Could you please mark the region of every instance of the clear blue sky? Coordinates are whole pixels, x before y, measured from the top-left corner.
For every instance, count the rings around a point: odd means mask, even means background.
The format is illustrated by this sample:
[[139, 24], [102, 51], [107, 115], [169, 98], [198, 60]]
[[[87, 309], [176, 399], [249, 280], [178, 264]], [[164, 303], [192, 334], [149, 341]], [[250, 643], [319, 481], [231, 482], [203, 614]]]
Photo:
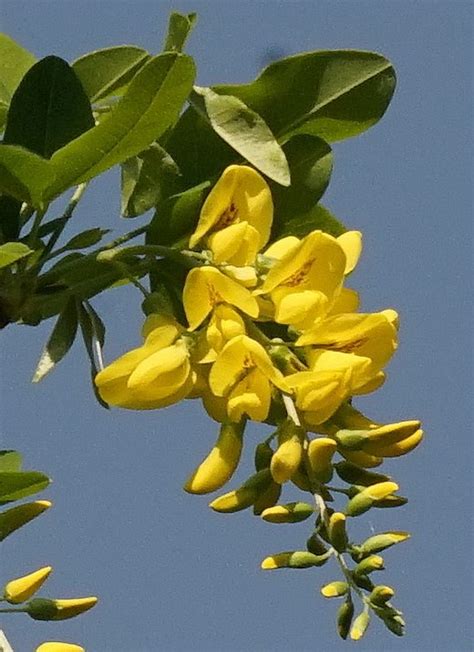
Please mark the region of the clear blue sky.
[[[364, 310], [396, 307], [401, 315], [400, 346], [384, 389], [358, 403], [366, 412], [386, 422], [419, 417], [425, 422], [426, 441], [415, 453], [386, 465], [411, 501], [401, 510], [378, 510], [360, 519], [360, 537], [388, 528], [411, 530], [413, 540], [387, 551], [384, 581], [397, 589], [396, 603], [407, 613], [407, 636], [397, 640], [376, 622], [357, 650], [466, 652], [472, 649], [472, 407], [472, 214], [473, 4], [459, 1], [277, 1], [113, 2], [2, 0], [1, 28], [40, 57], [53, 53], [71, 61], [83, 53], [106, 46], [128, 43], [159, 51], [170, 9], [199, 12], [199, 22], [187, 48], [198, 62], [199, 85], [250, 80], [260, 70], [270, 47], [286, 53], [329, 48], [375, 49], [392, 59], [398, 74], [398, 90], [384, 120], [361, 137], [335, 145], [335, 171], [324, 202], [349, 226], [364, 231], [365, 251], [352, 285], [361, 291]], [[216, 427], [193, 401], [159, 412], [103, 411], [92, 399], [84, 353], [78, 342], [66, 360], [39, 386], [30, 385], [32, 370], [52, 324], [46, 322], [38, 328], [10, 326], [2, 333], [2, 447], [23, 451], [27, 467], [47, 471], [55, 480], [44, 496], [54, 500], [54, 509], [2, 544], [0, 581], [50, 563], [55, 569], [46, 589], [55, 596], [99, 594], [101, 602], [89, 615], [61, 623], [36, 623], [19, 614], [1, 620], [15, 652], [30, 652], [42, 640], [78, 641], [90, 652], [272, 652], [353, 649], [338, 639], [334, 630], [335, 604], [318, 596], [320, 584], [337, 577], [331, 565], [314, 571], [262, 573], [258, 563], [268, 553], [301, 546], [308, 525], [278, 526], [263, 523], [246, 512], [225, 516], [210, 512], [206, 499], [185, 495], [180, 486], [216, 437]], [[140, 296], [128, 288], [97, 297], [95, 305], [109, 325], [107, 360], [137, 344]], [[110, 173], [92, 186], [74, 220], [88, 226], [100, 223], [123, 232], [129, 225], [119, 219], [118, 174]], [[249, 455], [261, 429], [250, 432], [247, 458], [239, 477], [250, 467]]]

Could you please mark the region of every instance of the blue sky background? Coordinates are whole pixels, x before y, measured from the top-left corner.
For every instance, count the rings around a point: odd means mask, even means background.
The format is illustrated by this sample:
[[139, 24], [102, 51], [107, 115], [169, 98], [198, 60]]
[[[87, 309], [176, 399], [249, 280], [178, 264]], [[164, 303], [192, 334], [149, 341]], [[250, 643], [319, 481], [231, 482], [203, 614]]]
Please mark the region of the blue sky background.
[[[395, 307], [401, 314], [400, 346], [383, 389], [357, 403], [365, 412], [384, 422], [421, 417], [426, 430], [426, 441], [414, 454], [386, 464], [410, 502], [398, 510], [374, 510], [356, 521], [359, 538], [390, 528], [411, 530], [413, 539], [384, 553], [388, 570], [378, 577], [398, 590], [395, 602], [407, 615], [407, 636], [398, 640], [375, 621], [357, 650], [466, 652], [473, 649], [472, 504], [472, 212], [473, 6], [471, 2], [301, 1], [90, 2], [3, 0], [0, 11], [2, 29], [40, 57], [53, 53], [71, 61], [83, 53], [111, 45], [132, 44], [159, 51], [170, 10], [197, 11], [200, 19], [187, 49], [198, 61], [198, 84], [250, 81], [264, 64], [270, 49], [286, 54], [315, 49], [348, 48], [377, 50], [392, 60], [398, 73], [398, 88], [388, 112], [378, 125], [358, 138], [334, 145], [335, 169], [324, 203], [348, 225], [364, 232], [364, 254], [350, 285], [361, 291], [364, 311]], [[267, 524], [247, 513], [219, 516], [207, 508], [208, 499], [186, 495], [181, 488], [185, 478], [214, 442], [218, 428], [192, 400], [160, 412], [137, 413], [99, 408], [91, 396], [87, 361], [79, 341], [53, 374], [36, 387], [29, 382], [51, 322], [37, 328], [9, 326], [1, 335], [1, 447], [22, 450], [26, 466], [50, 473], [55, 482], [43, 496], [53, 499], [55, 508], [2, 544], [0, 582], [50, 563], [55, 569], [43, 592], [55, 597], [98, 594], [100, 605], [83, 617], [59, 623], [37, 623], [18, 613], [0, 622], [16, 652], [31, 652], [44, 639], [80, 642], [89, 652], [201, 652], [346, 650], [354, 644], [337, 639], [334, 622], [337, 604], [318, 595], [322, 583], [339, 577], [332, 563], [315, 571], [262, 573], [259, 561], [269, 553], [302, 546], [308, 525], [279, 526]], [[109, 327], [106, 357], [108, 361], [138, 343], [140, 295], [127, 287], [99, 296], [94, 303]], [[74, 218], [77, 229], [100, 224], [123, 232], [132, 226], [119, 218], [118, 174], [113, 170], [91, 186]], [[251, 450], [266, 429], [257, 426], [249, 431], [247, 453], [234, 485], [249, 474]]]

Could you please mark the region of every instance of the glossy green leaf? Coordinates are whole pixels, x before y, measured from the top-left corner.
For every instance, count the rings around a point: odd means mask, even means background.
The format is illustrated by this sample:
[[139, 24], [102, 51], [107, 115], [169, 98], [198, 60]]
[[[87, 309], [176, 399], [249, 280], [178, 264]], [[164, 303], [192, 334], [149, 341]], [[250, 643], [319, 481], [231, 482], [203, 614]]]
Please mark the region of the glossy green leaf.
[[67, 242], [62, 249], [67, 250], [76, 250], [90, 247], [100, 242], [104, 235], [110, 232], [110, 229], [103, 229], [96, 227], [84, 231], [76, 235]]
[[54, 367], [67, 353], [73, 344], [76, 334], [78, 321], [76, 304], [73, 298], [71, 299], [60, 314], [46, 345], [42, 353], [32, 380], [34, 382], [38, 382], [46, 376]]
[[307, 135], [297, 135], [289, 140], [283, 148], [290, 166], [292, 183], [290, 187], [284, 188], [275, 184], [271, 184], [275, 213], [273, 227], [275, 232], [280, 231], [285, 222], [291, 220], [314, 207], [325, 191], [328, 185], [332, 170], [332, 152], [330, 146], [324, 141], [316, 137]]
[[19, 84], [23, 76], [36, 61], [36, 57], [5, 34], [0, 34], [0, 129], [3, 127], [11, 97]]
[[245, 159], [271, 179], [284, 186], [288, 186], [290, 182], [290, 170], [284, 153], [271, 131], [262, 118], [237, 98], [231, 95], [220, 95], [208, 88], [195, 87], [194, 91], [191, 95], [191, 101], [193, 105], [210, 123], [215, 132]]
[[210, 186], [210, 182], [205, 182], [197, 186], [172, 197], [159, 206], [147, 230], [146, 242], [149, 244], [158, 244], [171, 245], [190, 235], [194, 229], [199, 217], [199, 212], [207, 194]]
[[168, 153], [157, 143], [153, 144], [137, 156], [129, 159], [122, 164], [122, 173], [121, 177], [122, 183], [121, 210], [123, 217], [134, 217], [144, 213], [169, 197], [181, 191], [181, 180], [179, 168]]
[[395, 86], [395, 72], [389, 61], [377, 53], [347, 50], [319, 51], [300, 54], [276, 61], [268, 66], [254, 82], [241, 85], [220, 85], [213, 88], [220, 94], [231, 94], [238, 97], [261, 116], [278, 137], [298, 133], [306, 133], [319, 136], [330, 142], [357, 135], [376, 123], [383, 115], [391, 99]]
[[194, 64], [191, 58], [183, 54], [166, 53], [152, 58], [133, 79], [124, 96], [108, 118], [55, 153], [50, 161], [57, 176], [57, 181], [48, 189], [47, 196], [50, 200], [70, 187], [89, 180], [113, 166], [122, 162], [139, 153], [163, 134], [166, 129], [175, 121], [183, 104], [191, 89], [195, 72]]
[[0, 246], [0, 268], [6, 267], [13, 264], [19, 260], [26, 257], [33, 253], [33, 250], [26, 245], [22, 243], [16, 242], [8, 242]]
[[140, 69], [152, 57], [147, 51], [139, 47], [123, 45], [98, 50], [84, 55], [73, 62], [72, 67], [80, 80], [91, 102], [95, 102], [114, 94], [123, 94], [126, 86]]
[[197, 21], [197, 17], [196, 13], [191, 13], [186, 15], [175, 12], [172, 12], [169, 19], [168, 30], [163, 48], [164, 51], [168, 51], [181, 52], [189, 35]]
[[89, 101], [78, 78], [67, 62], [56, 56], [48, 56], [31, 67], [21, 81], [12, 98], [5, 128], [4, 144], [20, 145], [45, 158], [50, 158], [53, 153], [95, 125]]
[[55, 181], [55, 173], [47, 160], [21, 147], [14, 145], [6, 145], [0, 144], [0, 191], [17, 199], [28, 203], [37, 208], [43, 206], [43, 196], [46, 187]]
[[43, 473], [35, 471], [5, 471], [0, 473], [0, 503], [5, 503], [20, 499], [38, 492], [47, 487], [51, 480]]
[[294, 216], [279, 223], [272, 233], [272, 240], [281, 238], [290, 235], [295, 235], [298, 237], [302, 237], [314, 230], [321, 230], [335, 237], [339, 236], [347, 230], [343, 224], [326, 208], [320, 204], [318, 204], [308, 211], [304, 213]]
[[0, 472], [12, 472], [20, 471], [22, 462], [22, 457], [20, 453], [16, 451], [12, 450], [2, 450], [0, 453]]

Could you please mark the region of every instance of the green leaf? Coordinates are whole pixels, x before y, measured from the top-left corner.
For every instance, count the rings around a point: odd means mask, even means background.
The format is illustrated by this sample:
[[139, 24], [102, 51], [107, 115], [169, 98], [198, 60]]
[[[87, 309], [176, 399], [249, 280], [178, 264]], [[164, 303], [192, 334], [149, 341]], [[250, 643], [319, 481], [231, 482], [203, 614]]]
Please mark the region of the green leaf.
[[133, 79], [124, 96], [116, 107], [105, 120], [55, 153], [50, 161], [58, 179], [48, 190], [47, 195], [48, 199], [55, 197], [71, 186], [87, 181], [115, 165], [139, 153], [163, 134], [168, 127], [176, 120], [183, 103], [191, 90], [195, 72], [194, 63], [190, 57], [180, 54], [166, 53], [152, 58]]
[[123, 94], [125, 87], [151, 57], [147, 51], [139, 47], [123, 45], [103, 49], [85, 54], [72, 63], [72, 67], [80, 80], [91, 102], [95, 102], [114, 94]]
[[8, 242], [0, 246], [0, 268], [6, 267], [13, 264], [19, 260], [26, 257], [33, 253], [33, 250], [26, 245], [22, 243], [14, 242]]
[[179, 168], [169, 154], [157, 143], [153, 143], [150, 147], [142, 152], [136, 157], [129, 159], [122, 164], [122, 185], [121, 212], [124, 217], [134, 217], [144, 213], [169, 197], [179, 192], [181, 188], [181, 181]]
[[314, 230], [321, 230], [335, 237], [337, 237], [346, 231], [344, 225], [326, 208], [320, 204], [318, 204], [308, 211], [279, 223], [272, 233], [272, 241], [290, 235], [294, 235], [298, 237], [303, 237]]
[[8, 502], [15, 501], [38, 492], [47, 487], [51, 481], [44, 473], [33, 471], [5, 471], [0, 473], [0, 504]]
[[38, 382], [48, 374], [54, 367], [67, 353], [73, 344], [77, 330], [77, 312], [75, 300], [71, 299], [60, 314], [49, 339], [42, 353], [32, 380], [34, 383]]
[[0, 513], [0, 541], [2, 541], [11, 534], [35, 518], [48, 509], [52, 504], [47, 501], [34, 501], [36, 502], [22, 504]]
[[262, 118], [237, 98], [231, 95], [220, 95], [208, 88], [195, 87], [191, 97], [192, 104], [210, 123], [215, 132], [235, 150], [259, 170], [278, 183], [287, 187], [290, 183], [290, 172], [285, 155], [271, 131]]
[[78, 78], [68, 63], [56, 56], [48, 56], [32, 66], [23, 78], [13, 96], [7, 118], [4, 140], [5, 144], [21, 145], [29, 150], [46, 158], [50, 158], [53, 153], [95, 125], [89, 101]]
[[0, 34], [0, 128], [3, 126], [6, 116], [11, 97], [16, 89], [23, 76], [36, 61], [36, 57], [5, 34]]
[[286, 222], [307, 211], [314, 207], [324, 193], [328, 185], [332, 170], [332, 152], [330, 146], [324, 141], [314, 136], [298, 135], [289, 140], [283, 147], [290, 167], [292, 182], [290, 188], [283, 188], [275, 184], [271, 184], [272, 194], [274, 202], [275, 212], [273, 227], [275, 232], [280, 231]]
[[0, 191], [21, 201], [27, 202], [36, 208], [42, 207], [45, 188], [53, 183], [55, 179], [55, 173], [47, 160], [21, 147], [14, 145], [6, 145], [0, 144]]
[[0, 453], [0, 472], [11, 472], [20, 471], [22, 462], [22, 457], [20, 453], [16, 451], [12, 450], [2, 450]]
[[379, 54], [365, 51], [336, 50], [303, 53], [274, 62], [265, 69], [255, 81], [242, 85], [220, 85], [213, 88], [218, 94], [233, 94], [259, 114], [278, 137], [298, 133], [306, 133], [319, 136], [331, 142], [357, 135], [376, 123], [383, 115], [391, 99], [395, 86], [395, 72], [389, 61]]
[[95, 344], [96, 340], [102, 348], [105, 341], [105, 326], [101, 319], [89, 303], [85, 304], [80, 304], [78, 312], [80, 327], [87, 353], [90, 361], [91, 369], [91, 384], [96, 399], [102, 407], [109, 410], [109, 405], [101, 398], [94, 381], [99, 369], [98, 368], [96, 359]]
[[168, 31], [163, 48], [164, 51], [168, 51], [181, 52], [189, 35], [197, 21], [197, 17], [196, 13], [192, 13], [185, 15], [173, 11], [170, 15], [168, 27]]
[[171, 197], [158, 207], [154, 216], [148, 228], [146, 238], [147, 244], [157, 244], [170, 245], [175, 244], [190, 234], [194, 229], [199, 217], [199, 212], [207, 194], [210, 186], [210, 182], [205, 182], [193, 188]]
[[100, 242], [104, 235], [110, 232], [110, 229], [103, 229], [96, 227], [84, 231], [76, 235], [67, 242], [62, 249], [65, 250], [76, 250], [90, 247]]

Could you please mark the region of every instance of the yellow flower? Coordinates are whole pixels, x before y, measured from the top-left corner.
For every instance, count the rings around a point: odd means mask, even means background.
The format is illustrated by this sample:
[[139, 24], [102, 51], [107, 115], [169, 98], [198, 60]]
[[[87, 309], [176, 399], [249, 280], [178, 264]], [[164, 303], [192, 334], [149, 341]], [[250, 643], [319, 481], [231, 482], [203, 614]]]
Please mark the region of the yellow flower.
[[192, 269], [187, 276], [183, 292], [183, 303], [190, 330], [195, 330], [206, 318], [216, 306], [222, 303], [233, 305], [248, 315], [254, 318], [258, 316], [258, 303], [250, 291], [215, 268], [206, 266]]
[[10, 581], [5, 585], [4, 592], [4, 597], [10, 604], [18, 604], [29, 600], [40, 588], [49, 576], [52, 570], [52, 566], [45, 566], [27, 575]]
[[341, 290], [346, 266], [346, 256], [342, 247], [335, 238], [321, 231], [313, 231], [300, 241], [291, 236], [269, 248], [265, 255], [276, 258], [277, 262], [269, 271], [261, 288], [255, 291], [255, 294], [269, 294], [275, 306], [275, 321], [293, 326], [301, 330], [312, 326], [317, 319], [323, 318], [332, 307]]
[[339, 244], [343, 249], [346, 256], [346, 266], [344, 271], [345, 275], [351, 273], [358, 263], [362, 249], [362, 234], [358, 231], [347, 231], [338, 237], [337, 240]]
[[397, 333], [394, 323], [394, 311], [384, 311], [377, 313], [343, 313], [332, 316], [320, 321], [312, 328], [304, 332], [297, 341], [297, 345], [302, 346], [312, 345], [321, 349], [336, 351], [352, 354], [370, 359], [373, 369], [379, 370], [387, 364], [397, 347]]
[[36, 650], [36, 652], [85, 652], [84, 648], [80, 646], [75, 644], [55, 641], [49, 641], [41, 644]]
[[209, 377], [209, 385], [214, 395], [227, 397], [227, 409], [228, 415], [232, 421], [238, 421], [245, 415], [257, 421], [263, 421], [268, 415], [271, 399], [271, 385], [275, 385], [284, 391], [288, 391], [282, 374], [273, 365], [270, 358], [264, 348], [258, 343], [245, 335], [241, 335], [234, 338], [223, 347], [211, 369]]
[[184, 398], [191, 392], [195, 378], [195, 374], [191, 367], [189, 352], [185, 341], [179, 337], [180, 329], [172, 319], [152, 315], [146, 320], [143, 332], [146, 338], [143, 345], [123, 355], [98, 373], [95, 380], [100, 396], [109, 404], [132, 409], [152, 409], [168, 406]]
[[208, 353], [200, 362], [213, 362], [226, 343], [235, 337], [239, 335], [245, 334], [246, 331], [244, 322], [241, 316], [230, 306], [226, 304], [218, 304], [213, 311], [206, 332], [206, 338], [209, 349]]
[[196, 229], [190, 239], [189, 245], [192, 249], [205, 237], [207, 247], [212, 251], [215, 262], [219, 264], [225, 262], [238, 266], [248, 265], [254, 262], [257, 253], [268, 242], [273, 216], [273, 206], [271, 194], [268, 184], [253, 168], [247, 166], [231, 165], [225, 169], [204, 203]]

